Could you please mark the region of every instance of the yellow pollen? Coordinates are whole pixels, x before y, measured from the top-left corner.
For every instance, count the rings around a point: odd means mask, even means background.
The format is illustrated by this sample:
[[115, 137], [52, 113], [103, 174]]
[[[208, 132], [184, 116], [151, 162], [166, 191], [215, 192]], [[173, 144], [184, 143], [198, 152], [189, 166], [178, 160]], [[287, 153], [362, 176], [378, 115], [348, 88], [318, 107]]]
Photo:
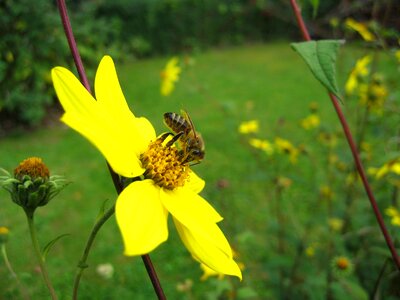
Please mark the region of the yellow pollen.
[[30, 176], [32, 180], [33, 180], [40, 177], [44, 179], [48, 179], [50, 174], [48, 169], [46, 165], [43, 163], [41, 158], [35, 157], [30, 157], [21, 162], [18, 167], [14, 170], [14, 175], [16, 179], [22, 180], [23, 176], [26, 175]]
[[183, 186], [188, 178], [189, 168], [188, 164], [182, 164], [180, 159], [179, 152], [176, 148], [167, 146], [164, 144], [162, 139], [158, 139], [154, 142], [151, 142], [146, 152], [141, 155], [141, 161], [143, 166], [146, 170], [144, 174], [144, 178], [153, 180], [158, 186], [171, 190], [175, 188]]

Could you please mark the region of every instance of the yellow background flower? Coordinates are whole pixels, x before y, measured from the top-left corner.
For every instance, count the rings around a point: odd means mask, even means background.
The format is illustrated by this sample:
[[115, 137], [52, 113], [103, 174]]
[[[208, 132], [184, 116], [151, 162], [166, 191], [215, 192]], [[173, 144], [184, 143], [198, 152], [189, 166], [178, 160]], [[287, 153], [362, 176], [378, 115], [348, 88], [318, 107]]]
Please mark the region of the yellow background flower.
[[178, 65], [179, 61], [177, 57], [172, 57], [167, 63], [166, 67], [162, 70], [160, 75], [161, 77], [161, 95], [165, 96], [169, 96], [172, 92], [174, 90], [175, 84], [179, 79], [179, 74], [181, 73], [181, 69]]
[[370, 42], [375, 40], [375, 36], [369, 31], [367, 26], [365, 24], [358, 22], [351, 18], [347, 18], [345, 22], [346, 26], [352, 29], [360, 34], [364, 40]]

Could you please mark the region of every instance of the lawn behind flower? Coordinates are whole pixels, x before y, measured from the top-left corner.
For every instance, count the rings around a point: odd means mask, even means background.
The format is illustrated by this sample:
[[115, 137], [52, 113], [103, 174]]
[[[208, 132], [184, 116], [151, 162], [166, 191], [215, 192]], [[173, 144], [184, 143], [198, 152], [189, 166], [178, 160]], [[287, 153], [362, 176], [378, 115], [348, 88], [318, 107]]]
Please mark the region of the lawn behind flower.
[[[330, 128], [338, 128], [337, 120], [325, 91], [313, 78], [300, 59], [290, 48], [289, 44], [284, 42], [208, 51], [191, 57], [194, 63], [183, 67], [174, 92], [167, 98], [160, 96], [160, 72], [168, 58], [160, 58], [133, 62], [115, 63], [126, 99], [135, 109], [135, 114], [146, 116], [154, 125], [157, 132], [166, 131], [162, 118], [164, 112], [189, 111], [198, 131], [202, 133], [206, 146], [206, 159], [193, 169], [206, 180], [206, 187], [202, 194], [224, 217], [221, 227], [246, 266], [243, 284], [256, 290], [262, 298], [269, 294], [262, 282], [273, 276], [264, 266], [271, 260], [272, 243], [267, 232], [276, 225], [271, 219], [272, 210], [267, 205], [271, 193], [264, 182], [268, 179], [268, 164], [261, 170], [247, 147], [243, 145], [237, 130], [240, 123], [252, 119], [260, 119], [260, 131], [271, 137], [277, 135], [306, 144], [314, 142], [298, 122], [309, 114], [309, 102], [318, 102], [321, 123]], [[90, 229], [103, 203], [109, 206], [117, 199], [104, 160], [94, 147], [77, 134], [59, 122], [50, 127], [33, 132], [10, 136], [0, 141], [0, 166], [10, 171], [27, 156], [40, 156], [54, 174], [64, 175], [71, 183], [56, 199], [36, 214], [39, 236], [42, 245], [65, 232], [71, 234], [56, 243], [47, 260], [50, 275], [62, 299], [69, 299], [76, 264]], [[123, 256], [122, 242], [114, 217], [101, 230], [89, 259], [89, 268], [81, 281], [81, 299], [148, 299], [154, 295], [140, 258], [130, 259]], [[177, 284], [189, 278], [194, 281], [193, 292], [197, 297], [215, 288], [212, 282], [200, 282], [201, 270], [181, 244], [175, 232], [170, 230], [171, 238], [151, 255], [166, 294], [171, 300], [184, 297], [176, 289]], [[46, 292], [37, 273], [23, 213], [9, 200], [7, 192], [0, 190], [0, 226], [6, 226], [11, 230], [8, 245], [9, 258], [35, 298], [45, 297]], [[307, 219], [306, 201], [315, 191], [304, 190], [298, 185], [287, 194], [297, 214], [303, 214], [300, 219]], [[345, 49], [338, 67], [339, 82], [343, 83], [359, 53], [355, 50]], [[6, 298], [16, 287], [4, 269], [0, 267], [0, 278], [8, 278], [0, 287], [0, 298]], [[114, 267], [114, 277], [107, 280], [96, 273], [96, 265], [111, 263]], [[318, 189], [318, 174], [312, 174], [309, 163], [300, 162], [291, 168], [302, 168], [305, 181], [314, 178]], [[244, 248], [245, 239], [251, 239]]]

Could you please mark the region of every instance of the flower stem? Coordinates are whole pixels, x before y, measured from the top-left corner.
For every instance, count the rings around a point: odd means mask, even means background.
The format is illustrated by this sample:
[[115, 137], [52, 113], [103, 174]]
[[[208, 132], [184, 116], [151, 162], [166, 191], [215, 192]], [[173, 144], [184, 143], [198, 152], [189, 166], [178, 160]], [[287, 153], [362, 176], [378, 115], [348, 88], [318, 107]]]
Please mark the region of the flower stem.
[[51, 295], [51, 299], [53, 300], [57, 300], [58, 299], [50, 280], [48, 274], [44, 261], [43, 255], [42, 255], [37, 237], [36, 230], [34, 223], [34, 213], [26, 210], [25, 212], [26, 214], [31, 238], [34, 251], [38, 261], [42, 276], [49, 291]]
[[81, 278], [84, 270], [88, 267], [87, 263], [87, 259], [92, 246], [96, 236], [98, 232], [104, 223], [114, 214], [115, 210], [115, 205], [114, 205], [104, 213], [97, 221], [93, 227], [88, 239], [81, 258], [80, 259], [78, 265], [79, 270], [78, 271], [75, 278], [73, 290], [73, 298], [71, 299], [75, 300], [78, 299], [78, 290]]
[[[63, 26], [68, 43], [80, 78], [82, 83], [87, 90], [91, 93], [91, 89], [83, 65], [77, 46], [73, 33], [71, 24], [69, 19], [67, 10], [65, 0], [57, 0], [58, 7]], [[157, 275], [149, 255], [143, 255], [142, 258], [148, 274], [152, 282], [154, 290], [158, 297], [158, 299], [166, 299]], [[123, 188], [120, 182], [119, 177], [110, 167], [107, 163], [113, 182], [118, 194], [122, 191]], [[102, 223], [97, 230], [98, 231], [102, 225]], [[83, 269], [79, 272], [82, 273]], [[79, 278], [78, 280], [78, 286], [79, 284]], [[108, 219], [107, 218], [103, 223]], [[113, 212], [110, 216], [115, 212]]]
[[20, 291], [22, 296], [25, 300], [29, 300], [30, 298], [28, 292], [25, 287], [19, 279], [18, 275], [17, 275], [13, 269], [11, 264], [8, 258], [6, 247], [5, 243], [2, 243], [1, 246], [1, 251], [5, 264], [11, 275], [16, 281], [19, 287], [20, 287]]
[[[400, 259], [395, 248], [394, 244], [386, 227], [384, 221], [369, 183], [366, 176], [360, 157], [351, 132], [346, 119], [343, 113], [338, 100], [332, 93], [328, 93], [337, 114], [343, 129], [345, 136], [347, 140], [358, 172], [362, 181], [365, 190], [367, 194], [374, 213], [381, 230], [396, 266], [400, 271]], [[291, 5], [294, 12], [300, 29], [303, 36], [304, 40], [310, 41], [311, 39], [306, 26], [305, 26], [299, 7], [297, 4], [296, 0], [290, 0]]]

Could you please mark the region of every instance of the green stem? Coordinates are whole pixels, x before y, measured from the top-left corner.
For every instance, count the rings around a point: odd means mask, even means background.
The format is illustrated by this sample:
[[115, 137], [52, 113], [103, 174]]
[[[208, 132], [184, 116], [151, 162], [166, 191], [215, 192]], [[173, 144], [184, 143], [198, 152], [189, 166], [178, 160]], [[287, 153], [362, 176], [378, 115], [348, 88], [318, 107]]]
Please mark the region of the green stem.
[[73, 292], [73, 298], [71, 299], [75, 300], [78, 299], [78, 290], [80, 282], [80, 280], [84, 271], [88, 266], [87, 263], [87, 259], [96, 236], [98, 232], [105, 222], [114, 214], [115, 210], [115, 203], [109, 210], [104, 213], [102, 217], [99, 218], [93, 227], [93, 228], [86, 243], [83, 253], [79, 261], [78, 267], [79, 269], [76, 275], [74, 283]]
[[1, 246], [1, 251], [5, 264], [11, 275], [16, 281], [20, 289], [21, 294], [25, 300], [29, 300], [30, 298], [28, 293], [24, 285], [20, 281], [18, 276], [13, 269], [8, 257], [6, 249], [5, 243], [2, 243]]
[[42, 255], [37, 237], [36, 230], [34, 223], [34, 213], [31, 211], [25, 210], [26, 215], [32, 242], [33, 248], [38, 261], [42, 276], [49, 291], [51, 295], [51, 299], [53, 300], [57, 300], [58, 299], [50, 280], [48, 274], [44, 261], [43, 255]]

